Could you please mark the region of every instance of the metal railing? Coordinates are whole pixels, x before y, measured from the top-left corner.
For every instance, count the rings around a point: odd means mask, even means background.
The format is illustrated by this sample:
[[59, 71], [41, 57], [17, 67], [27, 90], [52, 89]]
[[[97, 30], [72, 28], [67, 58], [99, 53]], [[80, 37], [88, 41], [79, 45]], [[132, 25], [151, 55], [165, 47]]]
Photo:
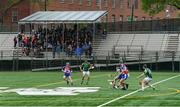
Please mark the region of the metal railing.
[[[135, 51], [129, 50], [129, 52], [124, 51], [120, 52], [124, 54], [117, 54], [102, 56], [97, 56], [95, 55], [90, 58], [89, 58], [84, 55], [83, 54], [81, 57], [69, 56], [62, 55], [66, 53], [64, 53], [59, 57], [57, 57], [53, 58], [51, 52], [46, 53], [42, 53], [45, 54], [41, 57], [36, 57], [31, 55], [27, 56], [22, 55], [22, 53], [17, 53], [17, 49], [13, 49], [15, 50], [0, 50], [0, 70], [11, 70], [15, 71], [24, 70], [29, 70], [41, 68], [56, 68], [62, 66], [67, 62], [69, 62], [73, 65], [79, 65], [86, 59], [87, 59], [92, 63], [99, 67], [105, 68], [109, 69], [121, 63], [125, 63], [129, 65], [130, 66], [135, 66], [133, 65], [139, 66], [134, 69], [141, 70], [140, 66], [145, 63], [152, 65], [154, 70], [159, 70], [157, 69], [165, 70], [180, 71], [180, 66], [179, 68], [180, 60], [180, 52], [168, 51], [170, 52], [162, 51]], [[168, 64], [166, 63], [170, 64], [168, 66], [164, 66], [164, 69], [162, 64]]]
[[180, 18], [176, 18], [172, 19], [168, 19], [154, 20], [149, 20], [137, 21], [133, 21], [132, 23], [129, 21], [111, 22], [107, 23], [108, 32], [127, 32], [131, 31], [129, 32], [140, 31], [179, 31], [180, 29]]
[[[171, 19], [167, 19], [153, 20], [149, 20], [133, 21], [131, 24], [131, 21], [120, 21], [114, 22], [100, 23], [96, 24], [96, 31], [100, 31], [105, 28], [106, 30], [107, 28], [107, 32], [126, 32], [130, 33], [136, 31], [143, 31], [141, 32], [148, 31], [180, 31], [180, 18], [173, 18]], [[16, 24], [14, 25], [0, 25], [0, 32], [18, 32], [18, 25]], [[28, 31], [29, 33], [29, 26], [19, 26], [19, 31], [23, 29], [24, 31]]]

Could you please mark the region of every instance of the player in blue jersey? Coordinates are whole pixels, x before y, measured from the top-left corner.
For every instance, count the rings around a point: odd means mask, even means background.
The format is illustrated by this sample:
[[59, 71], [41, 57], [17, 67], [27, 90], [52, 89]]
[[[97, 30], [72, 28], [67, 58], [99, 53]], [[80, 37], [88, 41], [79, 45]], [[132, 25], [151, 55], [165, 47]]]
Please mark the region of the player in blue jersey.
[[69, 63], [66, 63], [66, 64], [65, 68], [64, 66], [62, 70], [64, 73], [63, 79], [64, 77], [64, 80], [67, 82], [68, 86], [70, 82], [72, 86], [73, 85], [73, 81], [71, 75], [72, 71]]
[[129, 76], [129, 72], [125, 64], [121, 64], [117, 67], [117, 71], [116, 69], [117, 73], [116, 76], [113, 81], [112, 83], [113, 87], [113, 88], [117, 88], [116, 83], [118, 81], [119, 81], [119, 85], [118, 86], [123, 90], [127, 90], [129, 85], [130, 84], [126, 84], [125, 81], [125, 79], [126, 81]]

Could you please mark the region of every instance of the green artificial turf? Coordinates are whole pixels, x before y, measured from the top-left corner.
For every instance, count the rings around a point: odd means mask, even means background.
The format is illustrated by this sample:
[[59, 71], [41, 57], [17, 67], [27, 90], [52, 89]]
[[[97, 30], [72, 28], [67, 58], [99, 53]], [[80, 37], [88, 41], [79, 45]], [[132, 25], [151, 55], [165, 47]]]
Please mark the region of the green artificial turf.
[[[113, 72], [99, 72], [91, 72], [91, 79], [89, 85], [80, 85], [81, 79], [81, 72], [73, 72], [74, 87], [101, 87], [98, 92], [90, 93], [82, 93], [78, 95], [74, 96], [21, 96], [15, 93], [0, 93], [0, 106], [97, 106], [107, 102], [118, 97], [125, 95], [139, 89], [138, 83], [139, 79], [135, 78], [141, 73], [139, 72], [135, 72], [131, 71], [130, 76], [127, 81], [128, 84], [130, 84], [129, 89], [125, 91], [117, 89], [112, 89], [108, 81], [107, 80], [113, 78], [109, 76]], [[139, 92], [113, 102], [106, 106], [180, 106], [180, 92], [176, 91], [180, 89], [180, 77], [178, 77], [173, 79], [166, 81], [155, 86], [157, 90], [152, 90], [151, 88], [147, 88], [144, 92]], [[71, 87], [66, 85], [66, 82], [63, 81], [63, 73], [55, 72], [0, 72], [0, 87], [9, 87], [10, 89], [21, 88], [42, 88], [40, 89], [47, 88], [51, 88], [51, 89], [59, 87]], [[153, 72], [153, 79], [152, 83], [154, 83], [173, 76], [180, 74], [180, 73], [164, 72]]]

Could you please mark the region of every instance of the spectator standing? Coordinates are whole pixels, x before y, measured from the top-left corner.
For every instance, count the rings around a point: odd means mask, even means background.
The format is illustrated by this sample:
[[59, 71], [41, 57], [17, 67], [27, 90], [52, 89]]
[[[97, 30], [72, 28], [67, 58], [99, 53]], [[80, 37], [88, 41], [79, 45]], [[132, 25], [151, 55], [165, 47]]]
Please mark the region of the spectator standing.
[[77, 57], [81, 57], [82, 47], [81, 49], [78, 45], [75, 51]]
[[92, 56], [92, 46], [90, 44], [89, 51], [89, 58], [93, 57]]
[[21, 47], [22, 45], [22, 34], [20, 32], [18, 35], [18, 46]]
[[58, 40], [57, 44], [56, 53], [57, 51], [58, 58], [60, 58], [61, 46], [60, 42]]
[[102, 34], [103, 39], [106, 39], [107, 32], [106, 29], [103, 29]]
[[14, 40], [14, 48], [16, 48], [17, 42], [17, 37], [15, 35]]
[[69, 56], [72, 57], [73, 49], [72, 50], [72, 45], [70, 43], [68, 47]]
[[53, 54], [53, 58], [55, 58], [56, 49], [57, 47], [57, 43], [56, 36], [55, 36], [51, 39], [53, 39], [51, 43], [52, 43], [52, 48]]

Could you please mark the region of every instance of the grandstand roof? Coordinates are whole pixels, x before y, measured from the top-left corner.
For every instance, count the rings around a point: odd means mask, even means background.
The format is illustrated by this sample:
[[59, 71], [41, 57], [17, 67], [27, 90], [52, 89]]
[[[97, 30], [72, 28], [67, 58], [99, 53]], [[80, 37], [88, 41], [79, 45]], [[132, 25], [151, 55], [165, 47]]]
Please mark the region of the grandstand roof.
[[107, 11], [40, 11], [38, 12], [37, 12], [20, 20], [18, 23], [20, 24], [31, 23], [88, 23], [99, 22], [102, 17], [107, 14]]

